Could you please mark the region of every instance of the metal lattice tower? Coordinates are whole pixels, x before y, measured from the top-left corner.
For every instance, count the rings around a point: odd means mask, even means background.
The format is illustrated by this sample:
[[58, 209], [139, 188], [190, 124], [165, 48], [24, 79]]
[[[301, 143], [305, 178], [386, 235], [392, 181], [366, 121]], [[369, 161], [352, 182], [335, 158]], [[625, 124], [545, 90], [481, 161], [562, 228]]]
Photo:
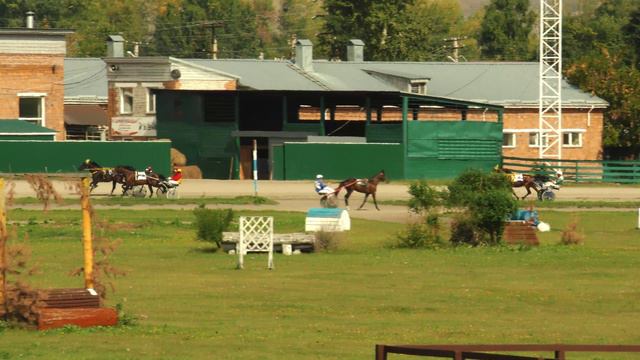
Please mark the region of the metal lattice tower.
[[562, 0], [540, 0], [540, 32], [539, 93], [539, 131], [538, 135], [539, 157], [560, 160], [562, 156], [562, 99], [561, 94], [562, 72]]

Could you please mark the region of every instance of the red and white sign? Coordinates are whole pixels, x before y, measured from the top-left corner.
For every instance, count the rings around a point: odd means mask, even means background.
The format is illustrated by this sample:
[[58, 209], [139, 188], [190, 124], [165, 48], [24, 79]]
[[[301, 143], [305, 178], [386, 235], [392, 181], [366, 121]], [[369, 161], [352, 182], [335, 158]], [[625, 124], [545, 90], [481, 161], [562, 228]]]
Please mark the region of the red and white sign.
[[151, 137], [157, 136], [156, 125], [156, 119], [153, 115], [152, 117], [113, 117], [111, 121], [111, 136]]

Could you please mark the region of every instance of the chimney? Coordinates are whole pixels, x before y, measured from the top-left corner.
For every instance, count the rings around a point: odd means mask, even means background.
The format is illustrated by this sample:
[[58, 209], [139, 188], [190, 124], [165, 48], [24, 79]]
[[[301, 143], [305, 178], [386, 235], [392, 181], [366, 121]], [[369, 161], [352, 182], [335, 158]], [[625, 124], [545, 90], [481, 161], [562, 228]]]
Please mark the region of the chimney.
[[352, 62], [364, 62], [363, 54], [364, 42], [359, 39], [350, 39], [347, 48], [347, 61]]
[[124, 38], [119, 35], [107, 35], [107, 58], [124, 57]]
[[31, 29], [35, 28], [34, 27], [34, 19], [35, 13], [31, 11], [28, 11], [26, 14], [26, 28]]
[[313, 47], [311, 41], [307, 39], [298, 39], [296, 43], [295, 64], [301, 69], [308, 72], [313, 72]]

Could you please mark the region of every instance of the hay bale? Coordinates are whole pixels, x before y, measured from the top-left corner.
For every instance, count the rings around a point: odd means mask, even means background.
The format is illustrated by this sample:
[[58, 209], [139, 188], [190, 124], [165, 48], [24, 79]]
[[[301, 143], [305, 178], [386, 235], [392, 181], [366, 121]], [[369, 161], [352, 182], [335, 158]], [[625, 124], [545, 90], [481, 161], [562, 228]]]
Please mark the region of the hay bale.
[[185, 166], [187, 163], [187, 159], [185, 155], [178, 150], [172, 147], [170, 151], [171, 163], [176, 165], [179, 166]]
[[202, 179], [202, 172], [198, 166], [194, 165], [189, 165], [191, 166], [181, 166], [183, 177], [185, 179]]

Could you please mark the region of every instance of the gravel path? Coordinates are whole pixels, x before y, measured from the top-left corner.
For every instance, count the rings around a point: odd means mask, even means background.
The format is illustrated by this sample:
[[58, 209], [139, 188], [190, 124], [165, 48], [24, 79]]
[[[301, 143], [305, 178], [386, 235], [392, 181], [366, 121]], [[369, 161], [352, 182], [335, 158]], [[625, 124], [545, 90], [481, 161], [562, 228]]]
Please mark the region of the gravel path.
[[[231, 207], [236, 209], [306, 211], [311, 207], [318, 207], [320, 198], [313, 192], [313, 181], [258, 181], [258, 195], [270, 198], [278, 201], [279, 205], [206, 205], [210, 207]], [[253, 182], [246, 180], [194, 180], [186, 179], [179, 189], [180, 198], [217, 197], [231, 197], [254, 194]], [[572, 200], [640, 201], [640, 187], [611, 186], [607, 187], [573, 187], [569, 186], [561, 189], [557, 194], [557, 201]], [[355, 218], [388, 221], [405, 223], [413, 217], [404, 206], [380, 205], [381, 211], [376, 210], [370, 198], [361, 210], [354, 210], [361, 205], [363, 195], [355, 192], [350, 199], [351, 210], [350, 215]], [[408, 187], [406, 183], [392, 183], [378, 185], [378, 200], [405, 200], [409, 198], [407, 191]], [[14, 197], [35, 197], [34, 192], [25, 181], [14, 181]], [[69, 189], [69, 182], [55, 181], [54, 188], [65, 198], [79, 196]], [[111, 185], [103, 182], [94, 192], [94, 196], [99, 197], [108, 196]], [[163, 208], [174, 209], [192, 209], [195, 205], [164, 205]], [[127, 206], [126, 209], [146, 209], [156, 206], [142, 204], [134, 206]], [[22, 208], [40, 208], [35, 205], [21, 205]], [[524, 195], [524, 190], [516, 189], [520, 195]], [[575, 211], [579, 209], [562, 209], [561, 211]], [[72, 206], [57, 207], [58, 208], [77, 208]], [[593, 210], [608, 211], [607, 209], [599, 208]], [[102, 204], [95, 208], [106, 208]], [[621, 211], [630, 211], [627, 209], [614, 209]], [[121, 191], [117, 188], [115, 194]], [[344, 204], [341, 198], [340, 205]]]

